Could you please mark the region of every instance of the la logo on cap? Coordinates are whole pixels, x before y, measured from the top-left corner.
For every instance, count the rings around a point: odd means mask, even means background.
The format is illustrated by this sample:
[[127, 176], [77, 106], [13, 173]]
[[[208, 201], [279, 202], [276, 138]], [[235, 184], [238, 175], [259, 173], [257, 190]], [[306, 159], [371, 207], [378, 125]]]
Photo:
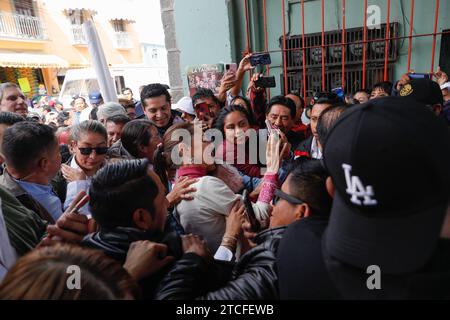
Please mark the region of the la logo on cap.
[[[355, 204], [360, 206], [363, 205], [368, 206], [372, 206], [377, 205], [377, 200], [372, 198], [374, 195], [373, 187], [369, 186], [365, 187], [358, 176], [352, 176], [351, 174], [352, 166], [347, 164], [341, 164], [344, 170], [347, 187], [346, 192], [351, 196], [350, 201]], [[360, 198], [363, 198], [364, 202], [361, 202]]]

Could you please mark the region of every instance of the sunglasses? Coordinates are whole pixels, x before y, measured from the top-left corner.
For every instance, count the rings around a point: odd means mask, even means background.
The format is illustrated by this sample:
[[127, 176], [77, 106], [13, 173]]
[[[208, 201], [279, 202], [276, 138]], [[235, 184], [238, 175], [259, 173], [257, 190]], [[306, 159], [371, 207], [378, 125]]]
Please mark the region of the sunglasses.
[[305, 202], [301, 200], [285, 193], [280, 190], [281, 189], [277, 189], [276, 188], [275, 193], [273, 200], [273, 203], [274, 205], [281, 199], [285, 200], [290, 203], [294, 205], [304, 204], [303, 203]]
[[90, 155], [95, 149], [96, 154], [101, 155], [102, 155], [106, 154], [109, 148], [107, 147], [95, 147], [97, 148], [88, 147], [82, 148], [78, 147], [78, 149], [82, 155]]

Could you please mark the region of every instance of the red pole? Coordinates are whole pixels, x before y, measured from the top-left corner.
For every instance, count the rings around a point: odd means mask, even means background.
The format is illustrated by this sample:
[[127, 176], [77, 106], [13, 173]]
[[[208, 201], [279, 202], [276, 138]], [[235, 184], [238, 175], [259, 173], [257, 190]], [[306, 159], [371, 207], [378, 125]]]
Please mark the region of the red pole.
[[301, 0], [301, 4], [302, 24], [302, 57], [303, 77], [303, 98], [306, 99], [306, 94], [307, 90], [306, 85], [306, 59], [305, 40], [305, 25], [304, 4], [304, 0]]
[[407, 72], [410, 72], [411, 70], [411, 58], [412, 42], [413, 28], [414, 10], [414, 0], [411, 0], [411, 4], [410, 23], [409, 38], [408, 51], [408, 55]]
[[367, 9], [368, 5], [367, 0], [364, 0], [364, 17], [363, 44], [363, 68], [362, 85], [362, 89], [365, 89], [366, 87], [366, 66], [367, 46]]
[[439, 7], [440, 1], [438, 0], [436, 0], [436, 4], [435, 19], [433, 36], [432, 51], [432, 57], [430, 75], [432, 79], [434, 72], [435, 55], [436, 41], [436, 36], [438, 24], [439, 11]]
[[286, 36], [285, 17], [285, 0], [281, 0], [282, 6], [282, 17], [283, 37], [283, 56], [284, 76], [284, 94], [287, 95], [288, 91], [288, 82], [287, 71], [287, 67], [286, 62], [287, 64], [286, 53]]
[[[266, 52], [269, 51], [268, 46], [268, 38], [267, 19], [267, 5], [266, 0], [264, 0], [263, 3], [264, 8], [263, 12], [264, 16], [264, 32], [265, 50]], [[267, 65], [266, 68], [266, 75], [269, 76], [270, 74], [270, 65]], [[268, 91], [268, 97], [270, 101], [270, 88]]]
[[388, 65], [389, 47], [390, 27], [390, 0], [387, 0], [387, 8], [386, 27], [385, 46], [385, 52], [384, 71], [384, 81], [388, 81]]
[[246, 33], [247, 49], [247, 53], [249, 53], [251, 52], [250, 43], [250, 37], [249, 24], [248, 7], [248, 0], [246, 0], [244, 1], [245, 7], [245, 11], [246, 29]]
[[[268, 38], [267, 19], [267, 5], [266, 0], [264, 0], [263, 3], [264, 11], [263, 9], [264, 21], [264, 32], [265, 50], [267, 53], [268, 49]], [[270, 73], [270, 67], [268, 64], [266, 70], [266, 75], [269, 75]]]
[[322, 17], [322, 46], [321, 50], [322, 54], [322, 91], [325, 91], [325, 49], [324, 44], [325, 40], [324, 21], [324, 17], [325, 13], [324, 12], [324, 0], [321, 1], [321, 5], [322, 13], [321, 11]]
[[345, 14], [346, 4], [345, 0], [342, 0], [342, 18], [343, 22], [342, 29], [342, 74], [342, 89], [345, 90], [345, 84], [346, 86], [345, 79], [345, 56], [346, 50], [345, 51], [346, 34], [346, 30], [345, 32], [346, 26], [346, 18]]

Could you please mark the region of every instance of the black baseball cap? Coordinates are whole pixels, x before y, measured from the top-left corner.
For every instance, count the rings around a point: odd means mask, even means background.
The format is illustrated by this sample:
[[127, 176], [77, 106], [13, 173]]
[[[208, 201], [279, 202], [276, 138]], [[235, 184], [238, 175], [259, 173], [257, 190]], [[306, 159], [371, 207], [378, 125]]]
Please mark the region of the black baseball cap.
[[371, 265], [379, 265], [383, 274], [402, 274], [416, 271], [425, 265], [433, 253], [439, 237], [447, 207], [450, 193], [450, 140], [448, 128], [438, 120], [432, 112], [416, 101], [399, 97], [387, 97], [371, 100], [367, 103], [352, 107], [341, 116], [331, 130], [324, 151], [324, 162], [333, 180], [335, 191], [330, 219], [323, 241], [324, 248], [328, 254], [347, 264], [364, 270]]
[[439, 104], [443, 105], [444, 102], [442, 93], [439, 84], [429, 79], [411, 79], [409, 83], [405, 84], [400, 91], [399, 94], [402, 97], [408, 97], [423, 104], [427, 105], [431, 105]]

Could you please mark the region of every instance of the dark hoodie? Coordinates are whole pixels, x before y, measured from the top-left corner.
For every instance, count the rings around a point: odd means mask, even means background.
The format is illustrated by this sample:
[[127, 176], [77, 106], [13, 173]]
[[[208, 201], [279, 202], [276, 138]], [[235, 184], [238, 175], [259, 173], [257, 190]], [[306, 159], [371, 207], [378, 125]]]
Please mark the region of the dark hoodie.
[[[125, 262], [128, 250], [132, 242], [147, 240], [158, 243], [166, 244], [168, 248], [167, 255], [173, 256], [178, 260], [182, 255], [182, 247], [180, 237], [174, 232], [150, 232], [130, 227], [115, 227], [113, 228], [103, 228], [98, 232], [86, 236], [82, 242], [82, 246], [103, 251], [104, 253], [122, 264]], [[140, 281], [140, 284], [143, 290], [143, 297], [147, 299], [152, 299], [156, 288], [162, 278], [168, 271], [171, 266], [170, 264], [158, 272]]]
[[381, 290], [368, 290], [367, 281], [372, 274], [338, 260], [328, 254], [322, 240], [326, 234], [326, 220], [320, 220], [311, 217], [303, 219], [289, 226], [280, 243], [277, 258], [280, 295], [280, 299], [365, 299], [370, 300], [374, 299], [381, 300], [426, 299], [450, 299], [450, 240], [446, 239], [440, 240], [430, 261], [420, 270], [411, 274], [394, 275], [384, 274], [382, 269], [380, 280]]

